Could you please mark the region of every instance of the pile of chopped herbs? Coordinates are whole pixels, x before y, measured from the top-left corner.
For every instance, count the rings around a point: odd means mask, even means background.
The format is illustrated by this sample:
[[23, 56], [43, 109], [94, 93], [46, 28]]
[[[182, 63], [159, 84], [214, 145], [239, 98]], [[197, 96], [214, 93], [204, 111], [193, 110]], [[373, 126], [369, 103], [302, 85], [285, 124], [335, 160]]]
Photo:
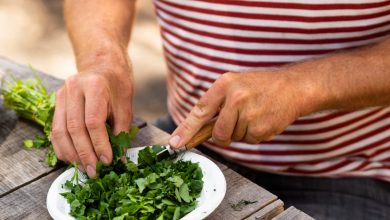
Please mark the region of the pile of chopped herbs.
[[161, 150], [160, 146], [155, 145], [144, 149], [139, 152], [138, 165], [130, 161], [126, 164], [121, 163], [119, 159], [115, 160], [112, 166], [107, 167], [99, 165], [97, 169], [99, 175], [97, 179], [77, 180], [77, 170], [73, 179], [65, 183], [63, 187], [71, 191], [60, 194], [66, 198], [71, 207], [70, 214], [77, 219], [113, 219], [117, 220], [126, 219], [179, 219], [196, 208], [196, 198], [199, 197], [203, 187], [202, 171], [198, 164], [190, 161], [181, 161], [173, 162], [172, 157], [158, 161], [156, 153]]
[[[136, 134], [138, 129], [134, 127], [128, 132], [122, 132], [115, 136], [111, 131], [110, 126], [106, 125], [114, 157], [111, 166], [104, 166], [99, 161], [96, 168], [98, 176], [94, 179], [79, 179], [77, 165], [75, 165], [75, 172], [71, 181], [67, 181], [63, 187], [69, 191], [62, 194], [71, 206], [70, 214], [77, 219], [113, 219], [117, 220], [126, 219], [179, 219], [196, 208], [196, 200], [200, 195], [203, 185], [201, 168], [195, 163], [179, 160], [174, 163], [174, 157], [159, 160], [156, 153], [162, 150], [161, 146], [155, 145], [144, 149], [139, 152], [138, 165], [130, 161], [123, 163], [124, 152], [130, 145]], [[46, 157], [47, 164], [54, 167], [58, 162], [49, 138], [55, 105], [55, 93], [48, 93], [41, 79], [36, 74], [36, 78], [23, 81], [15, 79], [2, 82], [1, 90], [4, 106], [15, 110], [18, 116], [35, 122], [43, 127], [44, 135], [37, 135], [35, 140], [24, 140], [25, 147], [38, 148], [44, 147], [48, 149]]]

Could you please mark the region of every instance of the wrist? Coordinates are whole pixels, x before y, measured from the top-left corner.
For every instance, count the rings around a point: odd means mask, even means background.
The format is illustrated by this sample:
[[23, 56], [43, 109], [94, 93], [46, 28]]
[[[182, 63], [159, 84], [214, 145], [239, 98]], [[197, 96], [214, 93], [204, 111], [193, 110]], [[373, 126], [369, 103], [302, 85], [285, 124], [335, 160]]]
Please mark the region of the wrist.
[[79, 72], [83, 72], [87, 70], [94, 69], [104, 69], [117, 70], [115, 72], [123, 72], [123, 70], [129, 71], [131, 67], [127, 51], [127, 48], [118, 44], [110, 43], [102, 43], [97, 47], [91, 50], [83, 51], [76, 53], [77, 68]]
[[293, 85], [294, 89], [295, 98], [297, 102], [298, 110], [299, 108], [298, 116], [303, 116], [318, 112], [326, 109], [327, 89], [324, 87], [324, 83], [320, 80], [316, 78], [316, 74], [307, 69], [303, 69], [297, 68], [292, 67], [286, 74]]

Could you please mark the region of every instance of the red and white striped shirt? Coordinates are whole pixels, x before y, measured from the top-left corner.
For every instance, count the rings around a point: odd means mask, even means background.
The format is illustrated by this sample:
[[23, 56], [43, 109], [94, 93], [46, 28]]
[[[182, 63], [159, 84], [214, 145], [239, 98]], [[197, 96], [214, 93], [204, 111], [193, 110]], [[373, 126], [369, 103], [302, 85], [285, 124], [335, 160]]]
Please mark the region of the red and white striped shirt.
[[[155, 0], [156, 11], [161, 29], [165, 54], [169, 71], [168, 78], [168, 110], [177, 124], [183, 121], [193, 106], [221, 74], [228, 72], [239, 72], [256, 68], [268, 68], [323, 55], [336, 50], [354, 48], [380, 41], [390, 33], [390, 1], [376, 0], [268, 0], [264, 1], [244, 0]], [[371, 108], [350, 112], [333, 111], [319, 113], [300, 118], [272, 141], [254, 145], [234, 142], [230, 147], [220, 147], [209, 141], [206, 145], [211, 149], [230, 159], [250, 168], [283, 174], [337, 177], [346, 176], [363, 176], [390, 181], [390, 108]]]

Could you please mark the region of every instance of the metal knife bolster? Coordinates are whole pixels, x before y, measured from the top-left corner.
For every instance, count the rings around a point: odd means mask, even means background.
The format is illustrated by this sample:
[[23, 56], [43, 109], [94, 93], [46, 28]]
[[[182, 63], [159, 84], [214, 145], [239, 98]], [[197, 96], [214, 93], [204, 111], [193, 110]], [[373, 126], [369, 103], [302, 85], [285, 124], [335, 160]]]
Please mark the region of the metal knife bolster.
[[185, 146], [175, 149], [171, 148], [171, 146], [169, 145], [164, 145], [164, 150], [161, 151], [156, 154], [159, 155], [168, 153], [170, 155], [178, 154], [182, 152], [187, 151], [187, 148]]

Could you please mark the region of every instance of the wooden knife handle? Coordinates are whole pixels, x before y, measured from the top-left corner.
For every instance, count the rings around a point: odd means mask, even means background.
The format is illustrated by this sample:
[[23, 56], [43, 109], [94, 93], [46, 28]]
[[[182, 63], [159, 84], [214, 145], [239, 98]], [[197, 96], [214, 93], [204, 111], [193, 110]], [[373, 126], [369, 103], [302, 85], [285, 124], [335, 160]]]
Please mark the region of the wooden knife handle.
[[201, 128], [194, 136], [185, 146], [187, 150], [189, 150], [197, 146], [206, 141], [210, 138], [212, 137], [212, 131], [214, 127], [216, 120], [217, 119], [213, 119], [210, 121]]

